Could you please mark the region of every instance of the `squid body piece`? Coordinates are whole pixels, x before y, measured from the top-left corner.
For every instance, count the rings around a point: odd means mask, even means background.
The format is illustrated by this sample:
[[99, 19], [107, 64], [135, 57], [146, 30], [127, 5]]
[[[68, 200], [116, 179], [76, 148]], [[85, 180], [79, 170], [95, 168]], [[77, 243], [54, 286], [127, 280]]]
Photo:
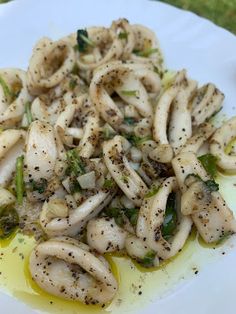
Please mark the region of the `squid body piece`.
[[173, 168], [175, 172], [177, 180], [182, 192], [181, 205], [181, 212], [184, 214], [191, 214], [194, 223], [203, 239], [208, 243], [218, 241], [223, 236], [228, 233], [232, 233], [236, 232], [236, 222], [232, 212], [227, 205], [218, 191], [211, 191], [207, 184], [211, 179], [193, 152], [179, 154], [172, 161]]
[[29, 263], [30, 271], [35, 282], [44, 290], [51, 294], [67, 299], [80, 301], [86, 304], [102, 304], [111, 301], [117, 292], [117, 283], [106, 261], [102, 256], [93, 254], [87, 245], [70, 238], [64, 237], [58, 237], [45, 242], [41, 243], [35, 247], [31, 254]]
[[192, 102], [192, 121], [194, 126], [197, 126], [207, 121], [210, 117], [216, 113], [221, 109], [223, 100], [224, 100], [224, 95], [219, 89], [218, 90], [214, 84], [209, 83], [201, 87], [197, 92]]
[[127, 234], [127, 232], [118, 226], [113, 218], [105, 217], [101, 218], [94, 219], [89, 221], [87, 227], [87, 237], [88, 245], [100, 253], [113, 252], [118, 251], [123, 249], [125, 245], [125, 241]]
[[4, 131], [0, 134], [0, 184], [3, 188], [4, 187], [8, 184], [15, 170], [16, 161], [17, 157], [23, 154], [24, 145], [24, 141], [26, 136], [26, 131], [22, 130], [9, 129]]
[[[52, 214], [51, 208], [52, 208], [50, 199], [49, 202], [45, 201], [40, 216], [40, 223], [45, 232], [50, 236], [65, 235], [73, 236], [77, 234], [81, 231], [88, 221], [94, 217], [109, 203], [111, 199], [113, 194], [107, 192], [99, 191], [98, 193], [88, 198], [80, 205], [75, 209], [69, 210], [67, 207], [63, 209], [62, 215], [59, 207], [59, 209], [56, 208]], [[54, 199], [53, 201], [54, 205], [55, 203]]]
[[[82, 157], [86, 158], [90, 158], [94, 151], [98, 141], [99, 125], [99, 115], [96, 109], [91, 102], [90, 97], [86, 94], [82, 94], [84, 95], [74, 97], [70, 92], [64, 97], [65, 101], [68, 105], [59, 117], [56, 123], [55, 127], [64, 135], [68, 129], [68, 127], [71, 123], [73, 121], [74, 115], [78, 116], [78, 119], [81, 119], [82, 132], [79, 144], [77, 148], [78, 154]], [[80, 129], [78, 127], [77, 131]], [[73, 130], [76, 132], [76, 129]]]
[[225, 123], [218, 129], [217, 129], [210, 142], [210, 150], [213, 155], [217, 157], [217, 165], [221, 168], [227, 171], [234, 172], [236, 171], [236, 156], [233, 154], [227, 154], [226, 149], [227, 151], [227, 146], [231, 146], [230, 145], [236, 138], [236, 117], [233, 117]]
[[[0, 76], [1, 80], [3, 80], [5, 84], [0, 84], [0, 125], [8, 126], [15, 126], [15, 124], [21, 120], [25, 110], [25, 104], [33, 99], [28, 92], [26, 84], [26, 74], [23, 70], [15, 69], [0, 69]], [[6, 83], [6, 85], [3, 89], [3, 87]]]
[[[118, 61], [115, 62], [111, 62], [102, 66], [96, 70], [90, 85], [90, 95], [92, 102], [96, 105], [98, 110], [105, 121], [115, 127], [122, 123], [123, 117], [122, 113], [113, 100], [110, 95], [114, 91], [128, 104], [132, 104], [143, 117], [152, 117], [152, 108], [147, 91], [144, 85], [141, 81], [135, 74], [129, 66], [125, 66], [122, 62]], [[156, 75], [158, 82], [160, 78]]]
[[184, 79], [181, 88], [177, 94], [172, 106], [172, 111], [170, 116], [169, 127], [169, 141], [175, 153], [186, 143], [187, 139], [191, 137], [192, 133], [191, 111], [189, 107], [189, 103], [191, 98], [197, 87], [197, 82], [192, 80]]
[[104, 142], [103, 148], [104, 160], [107, 167], [111, 175], [117, 184], [127, 197], [132, 200], [138, 207], [141, 203], [142, 199], [147, 191], [146, 185], [140, 177], [130, 165], [125, 155], [124, 147], [127, 140], [123, 137], [117, 135], [111, 140]]
[[49, 180], [53, 175], [55, 165], [57, 157], [57, 149], [53, 127], [50, 124], [37, 120], [32, 122], [29, 129], [26, 144], [26, 149], [25, 162], [27, 167], [27, 171], [30, 179], [37, 181], [43, 178]]
[[29, 63], [29, 67], [27, 73], [27, 83], [29, 91], [33, 95], [38, 95], [43, 92], [44, 92], [60, 83], [66, 76], [70, 72], [71, 72], [76, 61], [75, 58], [75, 53], [73, 48], [68, 41], [61, 40], [53, 42], [49, 38], [45, 37], [40, 39], [36, 45], [33, 50], [33, 54], [31, 58]]
[[207, 122], [200, 125], [199, 126], [195, 134], [190, 138], [187, 141], [183, 146], [178, 152], [178, 153], [191, 152], [197, 154], [199, 149], [200, 149], [205, 142], [210, 138], [215, 131], [216, 129], [211, 123]]
[[124, 19], [119, 19], [112, 22], [111, 29], [118, 35], [118, 39], [120, 34], [125, 33], [123, 34], [128, 34], [127, 38], [124, 40], [120, 40], [121, 43], [123, 47], [122, 48], [122, 54], [121, 58], [124, 60], [126, 59], [130, 59], [132, 51], [133, 51], [135, 43], [135, 37], [133, 32], [132, 27], [127, 20], [123, 18]]
[[153, 136], [158, 144], [157, 148], [155, 149], [150, 157], [160, 162], [170, 162], [173, 157], [173, 150], [169, 142], [167, 135], [167, 127], [169, 114], [171, 106], [181, 87], [181, 84], [185, 78], [186, 72], [185, 70], [177, 73], [171, 85], [161, 96], [156, 107], [155, 116], [154, 115]]
[[175, 177], [169, 177], [163, 181], [159, 188], [158, 192], [152, 197], [144, 199], [142, 205], [140, 209], [136, 230], [137, 236], [143, 239], [146, 239], [147, 245], [153, 250], [157, 252], [157, 255], [163, 259], [167, 259], [173, 256], [179, 252], [183, 246], [186, 241], [191, 230], [192, 222], [191, 218], [183, 215], [178, 211], [178, 219], [179, 221], [176, 232], [172, 239], [166, 241], [162, 236], [161, 228], [164, 221], [165, 215], [166, 206], [168, 197], [171, 192], [177, 190], [177, 183]]
[[[79, 69], [86, 70], [93, 70], [102, 65], [112, 60], [118, 59], [121, 55], [123, 51], [123, 46], [121, 40], [117, 36], [114, 30], [103, 27], [91, 27], [87, 28], [88, 36], [90, 40], [94, 43], [94, 47], [90, 53], [86, 54], [81, 53], [78, 55], [77, 62]], [[104, 43], [108, 43], [107, 45]]]

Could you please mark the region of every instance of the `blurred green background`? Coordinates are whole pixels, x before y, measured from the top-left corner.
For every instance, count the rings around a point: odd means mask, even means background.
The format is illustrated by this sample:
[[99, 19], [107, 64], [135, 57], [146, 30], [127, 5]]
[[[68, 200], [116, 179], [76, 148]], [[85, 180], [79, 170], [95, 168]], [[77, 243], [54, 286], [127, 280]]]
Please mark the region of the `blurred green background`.
[[[180, 8], [194, 12], [200, 16], [207, 18], [220, 26], [221, 26], [236, 34], [236, 0], [161, 0], [159, 1], [174, 5]], [[0, 3], [8, 2], [10, 0], [0, 0]], [[31, 0], [34, 1], [36, 0]]]
[[227, 29], [235, 34], [236, 34], [236, 0], [159, 0], [162, 2], [168, 3], [176, 6], [183, 9], [191, 11], [212, 21], [222, 27]]

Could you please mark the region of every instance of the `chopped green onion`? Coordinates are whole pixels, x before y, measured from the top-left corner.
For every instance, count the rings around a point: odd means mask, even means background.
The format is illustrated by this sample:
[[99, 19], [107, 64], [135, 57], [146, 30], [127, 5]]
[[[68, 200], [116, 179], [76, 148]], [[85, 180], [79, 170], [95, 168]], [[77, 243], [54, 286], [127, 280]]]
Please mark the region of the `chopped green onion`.
[[123, 134], [123, 135], [132, 145], [137, 146], [141, 145], [142, 144], [147, 141], [152, 139], [151, 136], [141, 137], [143, 138], [139, 137], [135, 136], [137, 135], [131, 134]]
[[174, 192], [170, 193], [168, 198], [167, 201], [164, 221], [162, 227], [162, 235], [166, 240], [173, 235], [175, 230], [176, 230], [177, 225], [177, 221], [176, 202], [176, 197]]
[[125, 214], [129, 220], [132, 226], [136, 226], [138, 218], [139, 210], [138, 208], [125, 208], [124, 211]]
[[69, 175], [73, 175], [77, 177], [79, 175], [81, 175], [85, 173], [85, 169], [82, 161], [76, 150], [77, 149], [74, 149], [67, 151], [66, 154], [68, 166], [66, 170], [66, 174]]
[[154, 266], [154, 262], [156, 255], [157, 254], [153, 251], [151, 251], [147, 253], [146, 254], [143, 258], [139, 260], [139, 263], [144, 267], [149, 268], [147, 267], [152, 267]]
[[209, 174], [214, 178], [216, 176], [217, 172], [217, 167], [216, 163], [217, 161], [217, 157], [209, 153], [204, 155], [203, 155], [199, 157], [198, 158], [203, 166], [207, 172]]
[[124, 225], [124, 219], [122, 214], [121, 209], [117, 208], [113, 207], [115, 208], [109, 208], [105, 210], [106, 215], [110, 217], [115, 219], [116, 224], [121, 227]]
[[10, 236], [14, 231], [15, 229], [19, 224], [19, 219], [18, 215], [16, 211], [13, 207], [5, 207], [1, 208], [0, 209], [0, 238], [6, 238]]
[[103, 186], [103, 188], [107, 189], [111, 189], [114, 188], [115, 184], [114, 180], [110, 179], [105, 179]]
[[213, 180], [206, 180], [208, 181], [204, 181], [205, 185], [206, 185], [210, 192], [218, 191], [219, 189], [219, 184], [217, 183]]
[[31, 106], [30, 102], [26, 102], [25, 105], [25, 111], [28, 124], [29, 125], [32, 123], [33, 119], [31, 112]]
[[137, 96], [138, 91], [136, 90], [122, 90], [121, 93], [122, 94], [125, 96]]
[[236, 144], [236, 138], [233, 138], [227, 145], [225, 149], [224, 150], [226, 154], [230, 154]]
[[75, 177], [74, 177], [70, 179], [69, 186], [70, 191], [72, 194], [78, 192], [80, 192], [82, 189], [78, 181]]
[[145, 57], [149, 57], [151, 54], [159, 52], [158, 51], [158, 49], [156, 48], [148, 48], [150, 49], [146, 49], [142, 51], [138, 50], [135, 50], [132, 52], [138, 56]]
[[12, 93], [9, 88], [7, 84], [4, 79], [0, 76], [0, 84], [2, 87], [4, 94], [4, 95], [6, 98], [10, 97], [10, 98], [12, 97]]
[[151, 197], [155, 195], [159, 191], [160, 187], [161, 186], [155, 186], [151, 187], [151, 189], [145, 194], [144, 198], [146, 198], [146, 199]]
[[69, 82], [69, 88], [72, 90], [74, 90], [77, 85], [77, 80], [72, 78]]
[[24, 188], [24, 177], [23, 173], [24, 165], [24, 156], [21, 156], [17, 158], [16, 163], [16, 178], [15, 176], [16, 194], [17, 202], [20, 206], [23, 202]]
[[86, 30], [81, 29], [77, 30], [77, 47], [80, 53], [81, 52], [85, 52], [87, 50], [88, 46], [90, 46], [94, 47], [96, 45], [88, 38], [88, 34], [87, 30]]
[[128, 125], [134, 125], [136, 121], [135, 120], [133, 117], [124, 117], [124, 123]]
[[119, 39], [127, 39], [128, 37], [128, 33], [126, 32], [120, 32], [118, 36]]
[[102, 135], [103, 139], [107, 140], [113, 138], [116, 134], [115, 130], [108, 124], [106, 123], [103, 128]]
[[33, 179], [28, 182], [27, 184], [29, 187], [30, 191], [36, 191], [40, 194], [42, 194], [46, 191], [48, 183], [46, 179], [44, 178], [40, 178], [40, 180], [38, 181], [33, 180]]

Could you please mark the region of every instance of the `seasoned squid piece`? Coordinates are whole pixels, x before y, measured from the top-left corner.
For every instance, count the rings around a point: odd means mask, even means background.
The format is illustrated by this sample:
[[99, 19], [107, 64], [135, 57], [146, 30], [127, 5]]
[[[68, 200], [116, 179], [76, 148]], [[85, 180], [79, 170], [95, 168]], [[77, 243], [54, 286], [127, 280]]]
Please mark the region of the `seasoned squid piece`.
[[158, 41], [154, 32], [148, 28], [138, 24], [133, 24], [132, 27], [135, 39], [135, 43], [132, 56], [131, 55], [131, 60], [141, 63], [150, 63], [157, 67], [159, 71], [162, 70], [163, 62], [163, 58], [160, 51], [160, 47]]
[[118, 226], [113, 218], [105, 217], [94, 219], [89, 221], [87, 227], [87, 242], [89, 246], [95, 250], [100, 253], [113, 252], [118, 251], [123, 249], [125, 245], [125, 240], [127, 236], [127, 232]]
[[191, 152], [197, 154], [197, 153], [204, 143], [212, 136], [216, 129], [211, 123], [207, 122], [200, 125], [195, 134], [187, 140], [187, 142], [183, 146], [178, 153]]
[[222, 107], [222, 103], [224, 99], [224, 95], [219, 89], [215, 88], [217, 87], [213, 84], [210, 83], [203, 86], [199, 89], [198, 90], [192, 102], [192, 121], [194, 126], [198, 126], [203, 123], [207, 121], [210, 117], [219, 112]]
[[0, 184], [3, 188], [4, 187], [8, 184], [15, 170], [16, 158], [23, 154], [24, 145], [24, 141], [26, 136], [26, 132], [24, 130], [8, 129], [0, 133]]
[[128, 235], [125, 241], [125, 248], [129, 256], [136, 260], [137, 262], [141, 264], [145, 267], [155, 267], [159, 265], [159, 259], [156, 253], [147, 245], [146, 241], [143, 240], [139, 238], [134, 235]]
[[171, 107], [171, 105], [175, 99], [180, 90], [182, 86], [183, 80], [185, 80], [186, 72], [187, 71], [183, 70], [177, 73], [173, 80], [171, 86], [164, 91], [160, 98], [156, 107], [153, 126], [153, 136], [155, 140], [158, 144], [157, 148], [155, 149], [150, 157], [160, 162], [166, 163], [171, 161], [173, 157], [173, 150], [169, 142], [167, 135], [167, 127], [169, 114]]
[[[113, 29], [109, 29], [104, 27], [90, 27], [86, 29], [88, 37], [89, 39], [85, 41], [90, 44], [88, 44], [88, 49], [82, 49], [86, 51], [80, 51], [77, 56], [77, 62], [79, 69], [84, 70], [93, 70], [102, 65], [110, 61], [119, 59], [122, 53], [123, 48], [122, 44], [120, 40]], [[80, 35], [81, 34], [77, 33], [77, 40]]]
[[[217, 158], [216, 162], [218, 166], [224, 170], [234, 172], [236, 171], [236, 155], [231, 153], [232, 144], [236, 137], [236, 117], [233, 117], [222, 125], [219, 129], [217, 129], [210, 141], [210, 150], [213, 155], [217, 157]], [[227, 148], [229, 148], [229, 155], [227, 152]]]
[[236, 221], [231, 211], [218, 191], [218, 186], [209, 176], [194, 153], [189, 152], [180, 154], [175, 157], [172, 162], [173, 168], [175, 172], [178, 183], [182, 190], [181, 205], [181, 212], [185, 215], [191, 215], [192, 219], [204, 241], [208, 243], [217, 241], [226, 234], [236, 232]]
[[133, 32], [132, 25], [130, 25], [128, 20], [123, 18], [124, 19], [119, 19], [112, 22], [111, 29], [116, 33], [122, 44], [122, 53], [121, 58], [124, 60], [130, 59], [131, 58], [131, 54], [134, 48], [135, 42], [135, 37]]
[[53, 128], [47, 123], [36, 120], [37, 121], [32, 122], [29, 129], [26, 144], [25, 163], [27, 167], [27, 172], [30, 180], [38, 181], [42, 178], [48, 180], [52, 177], [54, 173], [54, 169], [57, 157], [57, 148]]
[[62, 200], [58, 199], [52, 199], [44, 203], [40, 217], [40, 224], [43, 229], [50, 237], [60, 235], [65, 235], [74, 236], [82, 231], [87, 222], [98, 214], [110, 201], [114, 193], [104, 191], [100, 191], [93, 195], [89, 197], [84, 201], [79, 206], [74, 209], [70, 209], [66, 203]]
[[148, 246], [157, 253], [157, 255], [163, 259], [167, 259], [173, 256], [179, 252], [182, 248], [187, 239], [189, 234], [191, 230], [192, 222], [191, 217], [183, 216], [179, 210], [178, 214], [178, 220], [177, 229], [172, 237], [168, 241], [163, 237], [162, 232], [162, 226], [164, 222], [166, 208], [167, 202], [168, 197], [172, 191], [176, 192], [177, 188], [177, 183], [175, 177], [169, 177], [163, 181], [155, 195], [149, 198], [144, 198], [140, 210], [136, 228], [136, 232], [138, 237], [145, 239]]
[[[67, 105], [64, 110], [59, 116], [55, 124], [55, 129], [57, 133], [60, 137], [63, 143], [67, 144], [69, 146], [73, 146], [73, 139], [79, 139], [79, 144], [77, 148], [78, 152], [81, 157], [88, 158], [92, 155], [95, 149], [98, 140], [99, 126], [99, 116], [97, 110], [93, 106], [87, 94], [84, 94], [80, 96], [75, 96], [71, 93], [67, 93], [64, 98]], [[69, 128], [74, 119], [75, 126], [73, 128]], [[76, 122], [79, 125], [76, 128]]]
[[[136, 75], [130, 66], [122, 64], [120, 61], [115, 61], [104, 65], [96, 70], [90, 85], [90, 96], [92, 101], [96, 106], [101, 115], [104, 120], [113, 126], [116, 127], [122, 123], [124, 117], [122, 112], [111, 97], [112, 93], [116, 92], [125, 103], [133, 105], [143, 117], [152, 117], [152, 108], [145, 85]], [[157, 74], [156, 77], [156, 85], [160, 86], [160, 80]], [[148, 80], [145, 74], [144, 79]]]
[[179, 151], [190, 137], [191, 137], [192, 133], [191, 112], [189, 104], [192, 97], [197, 87], [197, 82], [192, 80], [184, 79], [180, 90], [177, 94], [172, 106], [172, 111], [170, 117], [168, 133], [169, 133], [169, 142], [173, 149], [175, 154]]
[[0, 72], [0, 125], [3, 125], [5, 127], [13, 126], [21, 120], [25, 111], [25, 107], [26, 103], [31, 101], [32, 97], [28, 92], [26, 84], [26, 73], [22, 70], [16, 69], [12, 69], [1, 69]]
[[76, 61], [75, 57], [75, 53], [73, 48], [68, 41], [61, 40], [53, 42], [48, 37], [44, 37], [37, 43], [33, 50], [33, 54], [31, 58], [29, 63], [29, 67], [27, 73], [27, 85], [29, 90], [32, 95], [38, 95], [57, 85], [65, 78], [67, 74], [71, 72]]
[[101, 255], [96, 255], [90, 250], [88, 246], [71, 238], [63, 237], [58, 237], [42, 243], [36, 246], [32, 252], [30, 258], [30, 271], [35, 282], [44, 290], [51, 294], [67, 299], [80, 301], [86, 304], [102, 304], [110, 301], [115, 296], [117, 289], [117, 283], [109, 267], [109, 265]]
[[143, 197], [147, 191], [146, 185], [140, 177], [130, 165], [126, 156], [125, 155], [125, 145], [128, 145], [127, 140], [123, 137], [117, 135], [111, 140], [104, 142], [103, 147], [104, 160], [107, 167], [111, 175], [117, 184], [127, 197], [133, 201], [135, 205], [140, 205]]

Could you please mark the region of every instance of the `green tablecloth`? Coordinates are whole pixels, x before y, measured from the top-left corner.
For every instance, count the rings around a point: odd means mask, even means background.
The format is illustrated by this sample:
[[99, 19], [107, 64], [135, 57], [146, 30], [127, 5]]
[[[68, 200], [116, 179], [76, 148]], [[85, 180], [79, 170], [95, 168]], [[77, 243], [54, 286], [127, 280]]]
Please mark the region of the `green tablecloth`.
[[[160, 0], [160, 1], [174, 5], [180, 8], [194, 12], [199, 15], [204, 17], [223, 27], [236, 34], [236, 0]], [[10, 0], [0, 0], [1, 4]], [[36, 0], [31, 0], [34, 1]]]

